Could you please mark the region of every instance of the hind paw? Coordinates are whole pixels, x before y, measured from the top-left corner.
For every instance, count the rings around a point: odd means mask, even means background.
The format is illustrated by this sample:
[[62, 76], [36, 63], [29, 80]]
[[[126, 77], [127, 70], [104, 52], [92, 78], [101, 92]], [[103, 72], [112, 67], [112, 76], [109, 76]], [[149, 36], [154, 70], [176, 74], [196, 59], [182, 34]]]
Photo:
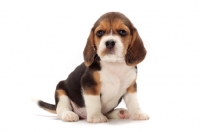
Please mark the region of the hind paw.
[[118, 115], [120, 119], [129, 119], [129, 114], [127, 110], [125, 109], [120, 109]]
[[120, 109], [115, 109], [115, 110], [111, 112], [106, 115], [109, 119], [129, 119], [129, 114], [127, 110], [122, 108], [118, 108]]

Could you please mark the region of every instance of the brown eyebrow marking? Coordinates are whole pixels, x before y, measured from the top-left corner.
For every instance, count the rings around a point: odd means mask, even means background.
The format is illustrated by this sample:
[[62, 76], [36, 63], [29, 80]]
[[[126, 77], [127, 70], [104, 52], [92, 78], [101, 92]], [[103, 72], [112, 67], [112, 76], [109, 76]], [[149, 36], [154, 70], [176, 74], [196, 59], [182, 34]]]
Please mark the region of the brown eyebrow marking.
[[110, 29], [110, 23], [109, 25], [108, 21], [104, 20], [105, 21], [101, 21], [99, 25], [100, 26], [97, 26], [95, 30], [95, 35], [97, 31], [102, 30], [106, 32], [104, 33], [108, 33], [108, 32]]

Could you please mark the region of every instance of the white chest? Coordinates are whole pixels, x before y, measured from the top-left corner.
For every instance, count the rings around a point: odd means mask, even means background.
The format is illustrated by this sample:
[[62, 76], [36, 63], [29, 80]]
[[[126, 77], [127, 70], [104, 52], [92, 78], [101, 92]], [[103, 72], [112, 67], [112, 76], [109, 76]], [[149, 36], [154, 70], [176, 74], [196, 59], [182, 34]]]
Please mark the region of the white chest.
[[102, 109], [102, 113], [106, 113], [110, 110], [116, 106], [117, 106], [119, 99], [123, 96], [126, 91], [126, 89], [132, 84], [136, 77], [136, 71], [135, 67], [130, 67], [128, 66], [124, 63], [118, 62], [120, 63], [114, 63], [102, 62], [101, 64], [102, 68], [100, 72], [101, 90], [101, 97]]

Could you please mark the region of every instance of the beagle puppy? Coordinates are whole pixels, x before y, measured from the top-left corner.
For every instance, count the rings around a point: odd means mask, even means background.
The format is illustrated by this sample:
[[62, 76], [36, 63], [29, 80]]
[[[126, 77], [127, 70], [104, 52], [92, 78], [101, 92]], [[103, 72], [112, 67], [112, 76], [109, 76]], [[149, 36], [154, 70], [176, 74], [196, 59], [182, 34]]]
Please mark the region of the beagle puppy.
[[[68, 77], [66, 80], [60, 81], [57, 85], [55, 92], [55, 105], [44, 102], [40, 100], [34, 100], [41, 108], [53, 113], [56, 113], [61, 120], [69, 122], [78, 121], [79, 118], [86, 119], [90, 123], [97, 123], [106, 122], [110, 119], [120, 119], [129, 118], [135, 120], [146, 120], [150, 117], [141, 110], [137, 98], [137, 86], [136, 82], [137, 74], [137, 64], [141, 62], [145, 58], [146, 52], [145, 48], [136, 28], [135, 28], [131, 22], [124, 14], [117, 12], [108, 12], [100, 17], [94, 24], [92, 28], [83, 53], [84, 59], [84, 63], [80, 64]], [[127, 109], [115, 109], [123, 98], [124, 99]]]

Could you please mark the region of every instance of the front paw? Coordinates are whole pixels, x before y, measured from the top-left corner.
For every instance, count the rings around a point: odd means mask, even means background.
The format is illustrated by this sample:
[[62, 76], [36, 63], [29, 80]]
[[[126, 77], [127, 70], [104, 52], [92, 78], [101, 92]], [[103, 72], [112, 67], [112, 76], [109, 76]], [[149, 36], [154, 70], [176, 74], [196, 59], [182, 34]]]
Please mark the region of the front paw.
[[149, 116], [141, 111], [137, 111], [133, 113], [132, 113], [130, 118], [134, 120], [149, 120]]
[[97, 115], [89, 116], [88, 115], [87, 122], [92, 123], [99, 123], [106, 122], [109, 120], [102, 114], [95, 114]]
[[79, 120], [79, 116], [75, 113], [71, 111], [64, 111], [63, 113], [62, 111], [61, 117], [62, 121], [67, 122], [74, 122]]

